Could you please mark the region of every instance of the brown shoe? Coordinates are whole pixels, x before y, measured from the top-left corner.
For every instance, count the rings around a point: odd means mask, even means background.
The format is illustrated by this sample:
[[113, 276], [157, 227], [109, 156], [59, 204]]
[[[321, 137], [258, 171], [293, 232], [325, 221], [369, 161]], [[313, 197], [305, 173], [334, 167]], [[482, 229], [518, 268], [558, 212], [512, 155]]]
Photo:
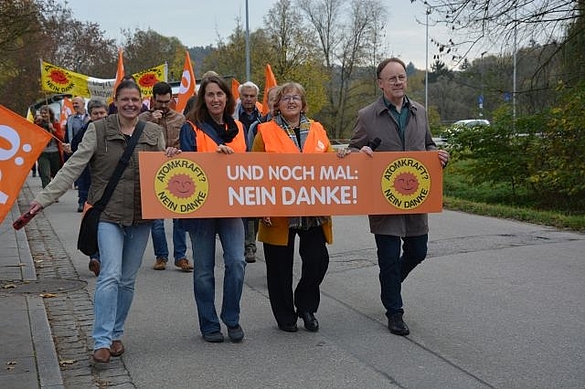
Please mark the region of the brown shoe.
[[89, 262], [89, 270], [93, 272], [94, 273], [96, 277], [98, 277], [100, 273], [100, 268], [101, 266], [100, 261], [94, 258], [91, 258]]
[[186, 258], [182, 258], [176, 261], [175, 262], [175, 266], [179, 267], [182, 271], [186, 272], [190, 272], [193, 271], [194, 267], [189, 262]]
[[110, 348], [110, 352], [111, 356], [115, 357], [119, 357], [120, 356], [124, 353], [125, 349], [125, 348], [121, 340], [114, 340], [111, 345]]
[[163, 257], [158, 257], [157, 256], [156, 261], [153, 267], [154, 270], [165, 270], [166, 268], [167, 259]]
[[111, 354], [109, 349], [107, 348], [101, 348], [96, 350], [95, 350], [93, 354], [93, 359], [95, 362], [102, 363], [109, 363], [110, 361]]

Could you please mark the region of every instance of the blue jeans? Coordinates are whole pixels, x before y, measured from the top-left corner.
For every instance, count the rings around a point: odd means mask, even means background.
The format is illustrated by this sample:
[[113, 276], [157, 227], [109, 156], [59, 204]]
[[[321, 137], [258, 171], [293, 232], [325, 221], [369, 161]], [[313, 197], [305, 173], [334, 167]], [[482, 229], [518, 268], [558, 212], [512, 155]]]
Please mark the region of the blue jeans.
[[119, 340], [124, 332], [124, 323], [127, 317], [133, 298], [135, 281], [149, 237], [150, 223], [143, 223], [125, 227], [115, 223], [105, 222], [100, 222], [98, 226], [98, 244], [101, 266], [100, 273], [97, 279], [94, 298], [94, 326], [93, 330], [94, 350], [101, 348], [109, 348], [113, 340]]
[[[380, 270], [379, 277], [381, 288], [381, 299], [386, 311], [387, 316], [397, 313], [403, 313], [403, 303], [401, 295], [401, 283], [407, 276], [410, 271], [426, 258], [427, 250], [428, 234], [411, 237], [403, 237], [375, 234], [375, 238], [377, 249], [378, 262]], [[402, 250], [403, 252], [401, 257], [401, 240], [403, 243]]]
[[173, 219], [173, 252], [175, 263], [180, 259], [185, 258], [187, 249], [186, 242], [186, 232], [181, 226], [178, 219]]
[[215, 261], [216, 235], [218, 233], [223, 249], [224, 268], [223, 293], [223, 298], [220, 318], [228, 327], [239, 325], [240, 305], [246, 263], [244, 257], [244, 228], [241, 218], [216, 218], [214, 219], [198, 219], [192, 223], [188, 231], [193, 247], [194, 270], [193, 274], [194, 282], [194, 294], [197, 310], [201, 334], [208, 334], [213, 332], [220, 331], [220, 325], [215, 306], [215, 277], [214, 273]]
[[90, 173], [88, 168], [86, 167], [76, 181], [78, 189], [78, 205], [83, 206], [87, 199], [91, 182], [91, 178]]
[[151, 233], [153, 242], [154, 254], [156, 258], [163, 258], [168, 259], [169, 253], [166, 237], [164, 219], [156, 219], [152, 220], [151, 229]]

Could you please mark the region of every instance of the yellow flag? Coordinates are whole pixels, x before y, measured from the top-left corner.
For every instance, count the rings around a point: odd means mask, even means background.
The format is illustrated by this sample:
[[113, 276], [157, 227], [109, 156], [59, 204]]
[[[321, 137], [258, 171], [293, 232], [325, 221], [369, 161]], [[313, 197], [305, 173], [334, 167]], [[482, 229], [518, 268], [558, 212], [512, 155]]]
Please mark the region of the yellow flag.
[[41, 89], [44, 91], [55, 93], [71, 94], [76, 96], [91, 97], [88, 87], [88, 76], [83, 75], [63, 68], [58, 67], [47, 62], [41, 61]]
[[158, 82], [167, 81], [167, 67], [166, 63], [161, 65], [132, 74], [140, 88], [143, 97], [148, 97], [153, 95], [152, 91], [152, 87]]

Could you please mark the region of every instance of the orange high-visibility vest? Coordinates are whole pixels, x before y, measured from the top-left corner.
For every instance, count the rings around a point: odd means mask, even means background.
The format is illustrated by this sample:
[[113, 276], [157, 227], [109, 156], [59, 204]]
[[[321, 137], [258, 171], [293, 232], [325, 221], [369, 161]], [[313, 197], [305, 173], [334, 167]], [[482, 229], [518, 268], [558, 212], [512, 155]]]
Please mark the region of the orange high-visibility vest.
[[[202, 130], [192, 122], [188, 121], [195, 132], [196, 136], [197, 152], [214, 152], [217, 150], [218, 144]], [[225, 144], [232, 148], [236, 152], [246, 152], [246, 145], [244, 133], [244, 129], [242, 123], [236, 120], [235, 122], [238, 128], [238, 133], [231, 142]]]
[[[258, 125], [258, 131], [261, 135], [264, 143], [266, 152], [285, 153], [300, 153], [300, 152], [293, 140], [289, 137], [288, 133], [279, 126], [273, 121]], [[321, 124], [311, 120], [310, 127], [303, 149], [303, 153], [318, 153], [329, 152], [330, 147], [330, 143], [325, 130]]]

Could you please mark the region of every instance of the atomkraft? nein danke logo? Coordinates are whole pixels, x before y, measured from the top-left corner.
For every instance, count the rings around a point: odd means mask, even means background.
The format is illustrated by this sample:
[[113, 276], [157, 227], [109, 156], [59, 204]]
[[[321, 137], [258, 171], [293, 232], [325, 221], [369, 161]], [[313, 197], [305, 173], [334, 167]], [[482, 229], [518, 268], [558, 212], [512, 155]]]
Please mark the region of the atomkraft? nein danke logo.
[[208, 182], [208, 178], [203, 169], [196, 163], [187, 159], [177, 158], [166, 161], [158, 170], [155, 177], [155, 190], [157, 198], [162, 205], [170, 211], [179, 214], [185, 214], [193, 212], [199, 209], [205, 202], [208, 196], [209, 187]]
[[399, 158], [388, 165], [383, 173], [381, 181], [381, 188], [384, 196], [389, 203], [395, 207], [402, 210], [411, 210], [416, 208], [422, 204], [427, 198], [429, 194], [431, 182], [430, 175], [428, 170], [423, 163], [413, 158]]

